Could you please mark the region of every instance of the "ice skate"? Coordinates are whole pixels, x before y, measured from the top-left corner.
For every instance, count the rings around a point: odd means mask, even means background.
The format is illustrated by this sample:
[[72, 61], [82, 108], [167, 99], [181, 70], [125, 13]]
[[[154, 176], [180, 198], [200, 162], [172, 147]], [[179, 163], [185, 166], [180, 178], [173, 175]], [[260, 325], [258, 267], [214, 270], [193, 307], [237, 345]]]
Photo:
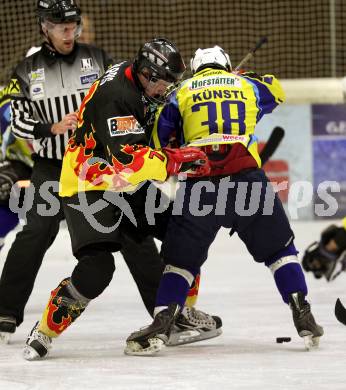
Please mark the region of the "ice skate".
[[8, 344], [10, 341], [11, 335], [15, 333], [16, 327], [16, 320], [14, 317], [8, 316], [1, 316], [0, 314], [0, 343], [3, 344]]
[[43, 333], [38, 330], [39, 322], [37, 322], [34, 327], [29, 334], [23, 351], [23, 358], [30, 361], [35, 360], [39, 360], [47, 357], [48, 356], [52, 341], [50, 337], [47, 336]]
[[210, 315], [194, 308], [187, 307], [185, 306], [181, 314], [179, 314], [172, 329], [167, 345], [170, 346], [174, 346], [196, 342], [216, 337], [222, 334], [222, 321], [220, 317]]
[[152, 324], [133, 333], [127, 338], [127, 344], [124, 353], [128, 355], [136, 355], [138, 356], [153, 355], [161, 351], [168, 341], [172, 326], [179, 312], [180, 308], [178, 304], [171, 304], [168, 308], [163, 310], [156, 315], [152, 323]]
[[304, 338], [305, 349], [310, 350], [319, 346], [319, 341], [320, 337], [324, 334], [323, 328], [317, 324], [311, 312], [310, 304], [305, 301], [305, 297], [302, 292], [299, 292], [290, 294], [289, 303], [290, 307], [292, 311], [294, 324], [300, 337]]

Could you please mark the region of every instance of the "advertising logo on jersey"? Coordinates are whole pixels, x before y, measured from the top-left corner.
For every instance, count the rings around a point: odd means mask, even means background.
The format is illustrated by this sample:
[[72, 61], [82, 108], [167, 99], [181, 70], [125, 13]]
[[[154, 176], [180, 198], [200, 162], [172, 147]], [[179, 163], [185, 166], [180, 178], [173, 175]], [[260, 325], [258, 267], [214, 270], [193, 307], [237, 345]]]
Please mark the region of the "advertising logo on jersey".
[[43, 99], [45, 94], [44, 93], [44, 88], [43, 83], [34, 83], [30, 85], [30, 94], [31, 98], [33, 101]]
[[221, 134], [215, 133], [207, 137], [203, 138], [195, 140], [194, 140], [187, 145], [190, 146], [201, 146], [217, 144], [231, 143], [240, 142], [244, 144], [245, 146], [249, 144], [251, 140], [249, 136], [247, 135], [237, 135]]
[[218, 75], [220, 76], [211, 76], [205, 77], [198, 79], [192, 79], [189, 83], [189, 90], [196, 90], [208, 87], [241, 87], [241, 80], [238, 78], [230, 76]]
[[80, 76], [80, 80], [82, 85], [89, 85], [91, 84], [98, 79], [99, 75], [98, 73], [91, 73], [93, 74], [84, 75]]
[[33, 70], [29, 75], [30, 82], [35, 82], [44, 81], [45, 79], [45, 73], [44, 68], [38, 68], [40, 69]]
[[0, 93], [0, 98], [2, 99], [4, 95], [18, 94], [20, 91], [20, 86], [17, 79], [11, 79], [9, 83]]
[[144, 130], [140, 125], [134, 116], [120, 116], [122, 117], [118, 117], [108, 118], [107, 121], [111, 137], [122, 136], [129, 134], [137, 134], [144, 133]]
[[83, 72], [87, 72], [93, 69], [93, 62], [92, 58], [82, 58], [81, 61], [81, 71]]

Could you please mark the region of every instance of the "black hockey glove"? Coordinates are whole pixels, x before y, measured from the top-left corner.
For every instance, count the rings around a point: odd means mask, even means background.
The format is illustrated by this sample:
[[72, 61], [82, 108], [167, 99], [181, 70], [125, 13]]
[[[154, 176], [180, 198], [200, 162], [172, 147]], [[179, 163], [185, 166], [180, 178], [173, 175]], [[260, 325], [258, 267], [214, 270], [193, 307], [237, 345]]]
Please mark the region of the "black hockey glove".
[[[325, 277], [327, 281], [332, 281], [346, 269], [346, 232], [344, 228], [331, 225], [321, 233], [321, 241], [312, 243], [305, 251], [302, 261], [302, 265], [305, 271], [311, 271], [317, 279], [318, 278]], [[335, 252], [328, 251], [325, 246], [330, 240], [334, 240], [337, 244], [338, 250]]]
[[3, 205], [7, 205], [10, 195], [11, 189], [14, 183], [18, 180], [18, 176], [15, 171], [12, 167], [10, 162], [8, 161], [4, 161], [0, 163], [0, 204]]
[[325, 229], [321, 234], [321, 242], [324, 246], [327, 245], [330, 240], [334, 240], [335, 243], [337, 247], [337, 251], [336, 252], [339, 256], [346, 248], [346, 231], [343, 227], [339, 227], [335, 225], [331, 225]]

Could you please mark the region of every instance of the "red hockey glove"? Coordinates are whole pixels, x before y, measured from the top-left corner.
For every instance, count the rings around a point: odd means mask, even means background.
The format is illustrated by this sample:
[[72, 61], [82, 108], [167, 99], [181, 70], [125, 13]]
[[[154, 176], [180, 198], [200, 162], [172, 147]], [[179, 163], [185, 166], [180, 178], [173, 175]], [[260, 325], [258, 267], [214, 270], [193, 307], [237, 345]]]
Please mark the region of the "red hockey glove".
[[211, 169], [207, 155], [203, 151], [198, 148], [194, 147], [184, 147], [176, 149], [166, 147], [161, 150], [166, 154], [167, 160], [167, 170], [168, 176], [177, 175], [182, 172], [186, 172], [188, 177], [196, 177], [205, 176], [209, 174]]

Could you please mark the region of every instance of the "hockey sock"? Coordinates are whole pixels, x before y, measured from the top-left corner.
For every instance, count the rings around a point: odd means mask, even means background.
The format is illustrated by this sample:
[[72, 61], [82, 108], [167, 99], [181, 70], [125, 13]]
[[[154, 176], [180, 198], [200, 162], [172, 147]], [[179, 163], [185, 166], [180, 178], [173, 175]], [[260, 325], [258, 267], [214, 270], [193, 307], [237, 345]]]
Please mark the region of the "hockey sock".
[[185, 304], [185, 306], [191, 307], [195, 306], [195, 305], [197, 301], [200, 283], [200, 273], [198, 273], [195, 278], [188, 292], [188, 295]]
[[160, 284], [157, 293], [156, 303], [156, 307], [168, 307], [170, 303], [177, 303], [180, 307], [184, 306], [189, 289], [193, 282], [194, 278], [194, 272], [189, 270], [180, 268], [170, 265], [166, 265], [165, 269], [161, 278]]
[[90, 300], [80, 294], [72, 283], [70, 278], [66, 278], [60, 283], [56, 289], [52, 291], [49, 301], [42, 316], [38, 329], [47, 336], [53, 338], [57, 337], [73, 322], [82, 314]]
[[285, 303], [289, 304], [289, 297], [291, 293], [301, 291], [305, 295], [307, 295], [307, 287], [304, 274], [300, 265], [297, 255], [298, 252], [293, 243], [286, 248], [277, 253], [272, 259], [265, 261], [265, 264], [273, 273], [276, 285]]
[[12, 212], [7, 206], [0, 206], [0, 222], [1, 220], [0, 227], [0, 250], [4, 243], [4, 239], [8, 233], [16, 227], [19, 221], [18, 216], [17, 214]]

